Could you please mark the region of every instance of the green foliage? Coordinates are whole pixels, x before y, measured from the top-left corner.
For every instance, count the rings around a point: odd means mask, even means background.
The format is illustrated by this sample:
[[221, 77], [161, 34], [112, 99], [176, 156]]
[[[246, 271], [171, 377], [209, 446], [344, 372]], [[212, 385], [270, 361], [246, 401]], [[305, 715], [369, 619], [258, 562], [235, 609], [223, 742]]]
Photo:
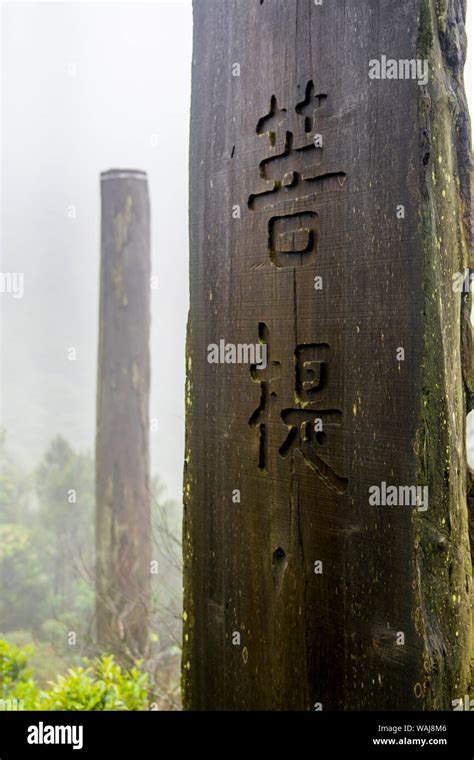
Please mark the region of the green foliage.
[[2, 700], [16, 700], [23, 702], [22, 707], [24, 710], [32, 709], [38, 697], [39, 693], [38, 689], [32, 677], [31, 671], [28, 667], [28, 658], [32, 652], [31, 648], [27, 647], [22, 650], [4, 640], [0, 640], [0, 690]]
[[33, 477], [24, 475], [7, 450], [5, 432], [0, 429], [0, 588], [0, 615], [1, 631], [8, 632], [27, 629], [54, 645], [60, 655], [71, 655], [71, 650], [67, 643], [67, 631], [74, 630], [83, 643], [82, 654], [88, 653], [83, 647], [90, 637], [89, 631], [94, 612], [94, 465], [92, 455], [76, 453], [61, 436], [53, 439]]
[[48, 595], [48, 583], [42, 564], [42, 559], [38, 551], [32, 532], [21, 525], [0, 523], [0, 618], [3, 630], [8, 631], [29, 626], [36, 626], [44, 614], [45, 607]]
[[94, 507], [95, 497], [94, 474], [94, 464], [90, 454], [77, 454], [62, 437], [57, 436], [52, 442], [36, 472], [36, 490], [39, 501], [39, 509], [37, 517], [37, 534], [44, 550], [53, 592], [56, 598], [55, 611], [70, 610], [76, 596], [76, 585], [80, 578], [80, 572], [90, 574], [94, 563]]
[[115, 661], [113, 657], [104, 655], [91, 661], [85, 660], [85, 666], [69, 668], [65, 676], [60, 676], [45, 689], [40, 691], [35, 682], [28, 667], [28, 658], [32, 653], [31, 647], [22, 650], [0, 639], [0, 683], [2, 698], [6, 700], [23, 700], [23, 709], [34, 710], [69, 711], [137, 711], [150, 709], [148, 699], [150, 687], [148, 673], [140, 669], [140, 661], [129, 670], [122, 669]]
[[21, 520], [27, 520], [30, 502], [31, 478], [25, 475], [13, 461], [7, 450], [6, 443], [6, 434], [5, 430], [0, 428], [0, 522], [15, 523]]
[[[28, 651], [28, 660], [29, 668], [33, 673], [39, 688], [46, 688], [49, 682], [55, 679], [58, 673], [63, 673], [72, 665], [81, 664], [81, 656], [74, 647], [68, 647], [66, 654], [62, 655], [52, 643], [41, 636], [33, 636], [30, 631], [23, 629], [10, 632], [6, 635], [0, 632], [0, 639], [5, 638], [11, 644], [24, 651]], [[53, 621], [58, 625], [57, 621]]]
[[[7, 447], [5, 432], [0, 429], [0, 641], [4, 636], [21, 651], [27, 644], [34, 644], [34, 650], [28, 659], [35, 678], [20, 678], [6, 684], [10, 699], [25, 699], [25, 709], [38, 709], [41, 699], [48, 708], [73, 701], [82, 706], [69, 709], [144, 709], [144, 693], [149, 689], [143, 666], [128, 673], [110, 665], [112, 675], [99, 674], [99, 661], [89, 659], [84, 666], [84, 657], [92, 658], [99, 653], [93, 639], [95, 596], [95, 485], [94, 460], [90, 453], [76, 452], [61, 435], [52, 440], [40, 462], [33, 470], [24, 471]], [[176, 503], [167, 499], [157, 477], [152, 479], [152, 526], [153, 558], [159, 563], [159, 575], [152, 575], [151, 605], [148, 612], [153, 632], [151, 652], [147, 652], [146, 670], [153, 674], [153, 688], [159, 692], [158, 703], [173, 709], [179, 700], [179, 673], [180, 651], [177, 645], [181, 636], [181, 596], [180, 509]], [[69, 645], [69, 634], [72, 630], [76, 635], [77, 646]]]
[[[36, 472], [36, 488], [40, 503], [40, 511], [43, 525], [60, 536], [66, 532], [72, 535], [79, 529], [84, 537], [90, 538], [91, 522], [94, 512], [94, 466], [92, 458], [89, 454], [77, 454], [61, 435], [53, 439]], [[70, 490], [76, 490], [76, 501], [69, 501]]]
[[66, 677], [59, 676], [56, 682], [51, 684], [50, 689], [42, 693], [39, 703], [39, 709], [45, 710], [126, 711], [148, 710], [148, 699], [149, 679], [148, 674], [140, 671], [138, 667], [133, 667], [128, 671], [123, 669], [115, 662], [113, 656], [104, 656], [97, 658], [87, 667], [70, 668]]
[[27, 663], [28, 657], [31, 653], [31, 648], [27, 647], [22, 651], [14, 645], [8, 643], [4, 640], [0, 640], [0, 686], [3, 695], [12, 683], [28, 679], [31, 675], [27, 667]]
[[35, 481], [38, 506], [35, 523], [35, 537], [42, 551], [43, 563], [49, 582], [49, 595], [44, 604], [41, 624], [35, 628], [36, 635], [51, 643], [60, 655], [69, 658], [71, 666], [76, 664], [75, 652], [68, 645], [67, 632], [73, 630], [81, 643], [81, 654], [87, 654], [95, 603], [93, 570], [95, 558], [94, 511], [95, 492], [94, 477], [94, 463], [90, 454], [76, 453], [64, 438], [57, 436], [52, 441], [36, 471]]

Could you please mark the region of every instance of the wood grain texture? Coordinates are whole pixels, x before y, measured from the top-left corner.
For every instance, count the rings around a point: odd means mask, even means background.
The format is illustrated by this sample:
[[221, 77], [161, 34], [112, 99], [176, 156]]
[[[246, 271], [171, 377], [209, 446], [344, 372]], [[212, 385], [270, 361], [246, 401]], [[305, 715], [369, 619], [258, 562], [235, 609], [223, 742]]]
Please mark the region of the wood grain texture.
[[[467, 264], [470, 216], [468, 116], [461, 81], [464, 51], [463, 2], [449, 2], [446, 11], [425, 0], [337, 0], [318, 6], [311, 0], [196, 0], [191, 137], [191, 302], [188, 333], [187, 423], [183, 529], [185, 572], [183, 679], [185, 707], [193, 709], [346, 709], [451, 709], [451, 700], [467, 689], [470, 577], [465, 478], [465, 389], [461, 368], [461, 296], [452, 292], [450, 274]], [[428, 58], [431, 76], [427, 87], [408, 80], [370, 80], [369, 61], [382, 55], [397, 59]], [[429, 486], [429, 510], [369, 505], [369, 487], [382, 484]], [[206, 347], [221, 340], [235, 344], [264, 343], [268, 353], [266, 370], [242, 364], [208, 364]], [[315, 432], [314, 419], [322, 419], [324, 432]], [[235, 488], [241, 492], [241, 503], [232, 501]], [[405, 360], [397, 361], [398, 348], [404, 348]], [[406, 218], [396, 218], [401, 204]]]
[[149, 479], [149, 408], [150, 364], [149, 341], [150, 319], [150, 217], [147, 178], [142, 171], [112, 170], [101, 175], [102, 214], [96, 456], [96, 543], [97, 547], [96, 580], [97, 599], [96, 608], [98, 643], [124, 660], [146, 655], [148, 644], [148, 615], [150, 588], [151, 537]]

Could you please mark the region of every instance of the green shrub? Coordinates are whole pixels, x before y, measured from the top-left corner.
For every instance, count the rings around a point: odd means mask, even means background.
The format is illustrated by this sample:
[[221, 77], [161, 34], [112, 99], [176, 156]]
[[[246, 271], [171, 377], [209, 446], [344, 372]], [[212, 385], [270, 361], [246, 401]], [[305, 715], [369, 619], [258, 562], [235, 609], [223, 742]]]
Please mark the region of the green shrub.
[[[46, 688], [49, 682], [56, 679], [57, 674], [65, 673], [68, 667], [80, 664], [85, 653], [76, 655], [74, 647], [68, 647], [67, 658], [58, 652], [58, 648], [53, 646], [43, 634], [43, 626], [41, 626], [39, 633], [40, 638], [35, 636], [29, 631], [22, 629], [11, 631], [6, 634], [0, 630], [0, 640], [5, 637], [9, 643], [14, 645], [23, 651], [28, 650], [28, 667], [34, 675], [35, 681], [40, 689]], [[56, 621], [46, 621], [45, 626], [47, 622], [56, 623]]]
[[28, 667], [28, 658], [32, 653], [31, 647], [26, 647], [22, 650], [0, 639], [0, 694], [5, 703], [16, 700], [21, 703], [18, 709], [33, 710], [78, 711], [137, 711], [149, 709], [148, 695], [150, 688], [148, 673], [140, 670], [140, 661], [129, 670], [122, 669], [112, 656], [104, 655], [91, 661], [85, 660], [85, 667], [70, 668], [65, 676], [59, 676], [44, 690], [39, 689]]
[[115, 662], [113, 657], [103, 655], [102, 658], [96, 658], [86, 667], [69, 668], [67, 677], [59, 676], [56, 682], [52, 683], [47, 691], [41, 693], [38, 709], [47, 710], [69, 710], [102, 711], [109, 710], [116, 711], [120, 710], [135, 711], [148, 709], [148, 701], [149, 679], [148, 674], [140, 671], [138, 667], [134, 667], [128, 671], [124, 670]]
[[[31, 648], [26, 647], [22, 650], [0, 639], [0, 690], [1, 698], [0, 709], [12, 709], [10, 705], [17, 703], [16, 709], [34, 710], [39, 695], [39, 691], [28, 667], [28, 657], [32, 652]], [[8, 702], [10, 707], [4, 707]]]

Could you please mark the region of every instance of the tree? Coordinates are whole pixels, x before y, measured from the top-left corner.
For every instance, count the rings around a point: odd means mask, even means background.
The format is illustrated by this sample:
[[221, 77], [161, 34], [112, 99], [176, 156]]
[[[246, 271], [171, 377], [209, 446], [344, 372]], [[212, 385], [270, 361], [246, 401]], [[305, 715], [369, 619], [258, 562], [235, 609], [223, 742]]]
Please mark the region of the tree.
[[27, 519], [29, 514], [29, 509], [31, 505], [31, 482], [29, 477], [23, 472], [9, 452], [7, 446], [7, 434], [4, 429], [0, 429], [0, 522], [12, 523]]
[[56, 436], [51, 442], [36, 472], [36, 483], [39, 502], [38, 521], [38, 529], [43, 540], [42, 547], [49, 562], [53, 591], [59, 603], [58, 610], [64, 611], [71, 607], [76, 592], [75, 584], [82, 572], [92, 573], [94, 558], [93, 546], [94, 542], [94, 464], [90, 454], [77, 454], [62, 436]]

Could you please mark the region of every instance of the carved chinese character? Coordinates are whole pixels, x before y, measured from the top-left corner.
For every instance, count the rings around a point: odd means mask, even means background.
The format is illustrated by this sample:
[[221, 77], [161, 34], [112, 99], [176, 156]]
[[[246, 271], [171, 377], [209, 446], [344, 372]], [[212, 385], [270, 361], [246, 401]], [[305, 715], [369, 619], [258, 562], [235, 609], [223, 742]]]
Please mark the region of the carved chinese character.
[[270, 354], [269, 332], [267, 326], [263, 322], [258, 325], [259, 340], [266, 346], [267, 365], [265, 369], [259, 369], [256, 364], [250, 366], [251, 379], [260, 386], [260, 401], [249, 420], [250, 427], [257, 430], [259, 435], [259, 457], [258, 468], [262, 471], [266, 471], [268, 456], [268, 424], [277, 400], [277, 386], [280, 379], [280, 362], [272, 360]]
[[265, 371], [258, 370], [255, 364], [250, 369], [251, 379], [260, 385], [260, 401], [249, 420], [250, 427], [257, 430], [259, 435], [259, 454], [258, 469], [263, 472], [269, 471], [270, 453], [268, 449], [268, 427], [271, 422], [283, 422], [288, 428], [287, 435], [278, 449], [278, 454], [284, 460], [298, 452], [326, 486], [340, 494], [345, 492], [349, 481], [329, 463], [330, 455], [327, 439], [342, 432], [342, 412], [336, 408], [327, 408], [323, 405], [322, 397], [330, 377], [329, 363], [330, 347], [327, 343], [304, 344], [297, 346], [294, 353], [295, 375], [294, 395], [297, 403], [295, 408], [280, 408], [279, 403], [279, 394], [277, 389], [281, 380], [281, 362], [271, 360], [269, 348], [270, 338], [268, 328], [264, 323], [259, 323], [259, 339], [267, 345], [268, 366]]
[[259, 163], [259, 184], [255, 192], [248, 197], [249, 210], [262, 212], [268, 225], [268, 250], [271, 262], [278, 268], [289, 266], [302, 266], [314, 263], [318, 245], [319, 231], [318, 214], [314, 207], [319, 193], [329, 190], [339, 190], [345, 188], [346, 174], [324, 161], [323, 134], [314, 131], [319, 118], [323, 120], [327, 95], [317, 94], [312, 81], [307, 84], [305, 97], [291, 112], [279, 107], [276, 97], [272, 96], [268, 113], [258, 121], [256, 133], [266, 144], [265, 156]]

